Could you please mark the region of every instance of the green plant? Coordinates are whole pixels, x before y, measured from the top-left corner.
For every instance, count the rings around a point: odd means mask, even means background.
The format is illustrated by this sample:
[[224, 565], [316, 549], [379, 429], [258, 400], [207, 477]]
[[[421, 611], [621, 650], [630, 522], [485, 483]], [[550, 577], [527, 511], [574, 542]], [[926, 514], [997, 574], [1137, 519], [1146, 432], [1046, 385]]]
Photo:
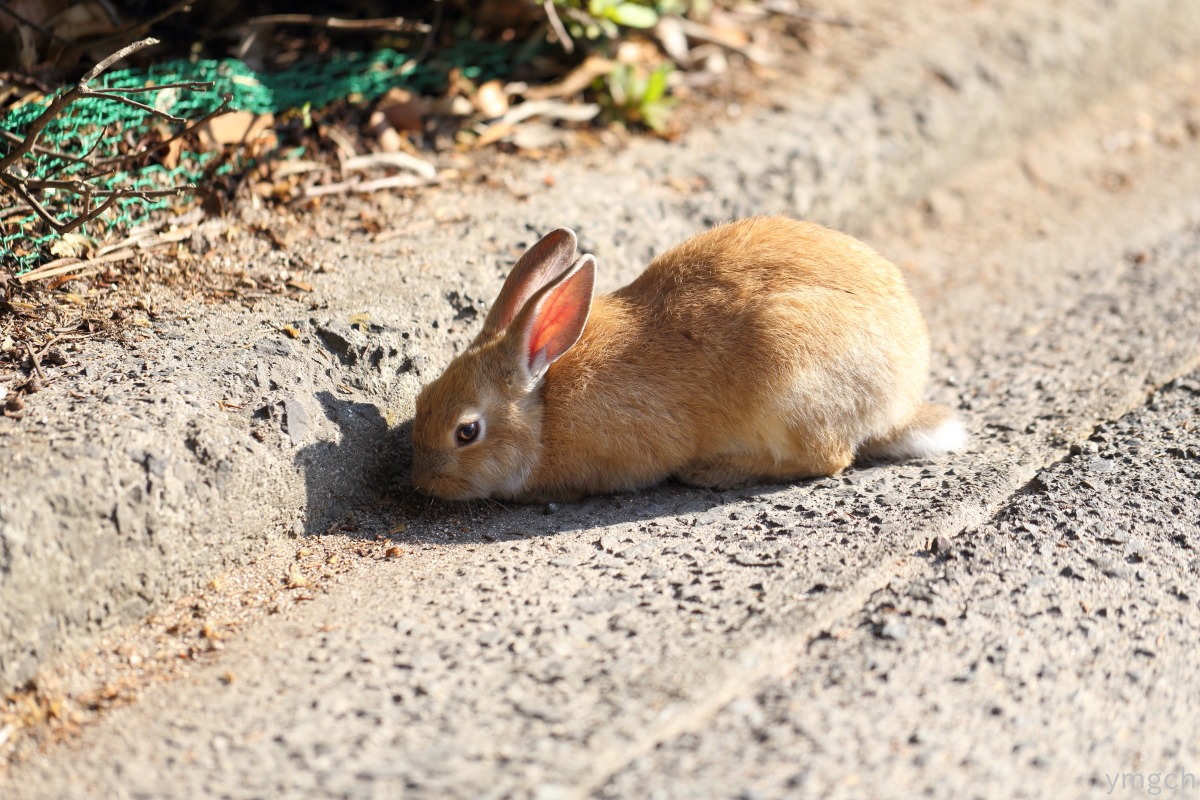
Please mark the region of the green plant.
[[667, 62], [656, 67], [647, 74], [633, 65], [619, 65], [606, 77], [606, 84], [600, 91], [601, 101], [608, 107], [611, 114], [627, 123], [642, 124], [659, 134], [667, 130], [667, 123], [671, 108], [677, 104], [678, 99], [667, 95], [668, 79], [674, 68]]
[[620, 27], [646, 29], [655, 27], [661, 14], [669, 11], [662, 6], [669, 6], [672, 10], [677, 3], [657, 3], [652, 0], [555, 0], [554, 5], [563, 11], [565, 20], [572, 36], [592, 41], [603, 38], [616, 39], [620, 37]]
[[589, 0], [587, 10], [590, 15], [599, 20], [607, 20], [621, 26], [644, 29], [653, 27], [658, 22], [658, 13], [653, 3], [648, 4], [623, 0]]

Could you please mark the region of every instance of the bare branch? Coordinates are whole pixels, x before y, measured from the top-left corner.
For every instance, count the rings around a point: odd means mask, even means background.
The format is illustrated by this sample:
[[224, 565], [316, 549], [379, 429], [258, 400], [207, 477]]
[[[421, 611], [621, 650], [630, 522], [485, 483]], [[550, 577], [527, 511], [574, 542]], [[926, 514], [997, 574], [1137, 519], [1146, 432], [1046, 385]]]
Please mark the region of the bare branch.
[[144, 48], [158, 43], [157, 39], [147, 38], [126, 47], [105, 59], [88, 72], [73, 88], [54, 98], [49, 106], [28, 126], [23, 143], [14, 147], [6, 156], [0, 159], [0, 173], [6, 173], [14, 163], [27, 154], [36, 146], [38, 138], [44, 129], [60, 112], [62, 108], [92, 91], [88, 84], [114, 63]]
[[[434, 0], [434, 17], [432, 23], [428, 28], [426, 35], [418, 52], [410, 63], [412, 68], [423, 61], [431, 52], [434, 42], [442, 23], [446, 0]], [[407, 70], [401, 70], [403, 74]]]
[[59, 222], [48, 210], [43, 207], [20, 181], [11, 181], [4, 175], [0, 173], [0, 179], [44, 221], [60, 234], [67, 232], [73, 228], [64, 228], [64, 224]]
[[[86, 163], [86, 159], [39, 145], [31, 149], [37, 153], [68, 161], [80, 163]], [[25, 142], [25, 138], [6, 130], [0, 129], [0, 137], [17, 144]]]
[[[14, 147], [0, 162], [0, 185], [8, 188], [51, 228], [62, 236], [97, 218], [122, 199], [133, 198], [147, 201], [153, 198], [184, 194], [196, 190], [192, 185], [155, 190], [142, 190], [130, 188], [102, 189], [83, 179], [60, 180], [53, 178], [71, 164], [83, 164], [93, 168], [88, 178], [93, 180], [160, 149], [217, 115], [226, 111], [231, 98], [226, 95], [219, 107], [155, 147], [95, 162], [90, 159], [100, 141], [107, 136], [107, 127], [83, 157], [73, 156], [39, 146], [37, 140], [52, 120], [70, 103], [83, 98], [100, 98], [126, 104], [172, 122], [189, 122], [187, 120], [133, 99], [127, 95], [175, 89], [197, 90], [211, 88], [214, 83], [206, 81], [187, 81], [150, 86], [125, 88], [105, 87], [93, 89], [89, 84], [116, 62], [158, 42], [151, 37], [127, 46], [102, 61], [86, 73], [73, 87], [53, 98], [47, 108], [29, 124], [24, 137], [2, 130], [3, 138], [14, 142]], [[49, 178], [35, 179], [14, 175], [10, 169], [14, 163], [30, 153], [50, 156], [68, 162], [54, 171]], [[67, 221], [60, 220], [35, 196], [34, 192], [68, 192], [81, 196], [84, 212]], [[93, 197], [101, 201], [93, 207]]]
[[416, 22], [399, 17], [368, 19], [345, 19], [326, 16], [292, 13], [294, 14], [276, 14], [254, 17], [241, 24], [246, 27], [262, 27], [278, 25], [304, 25], [332, 29], [362, 31], [407, 31], [426, 32], [431, 29], [427, 23]]
[[140, 190], [124, 188], [118, 189], [101, 189], [82, 180], [34, 180], [28, 179], [22, 182], [30, 189], [39, 189], [63, 190], [87, 196], [101, 197], [115, 195], [122, 197], [140, 197], [144, 199], [152, 197], [164, 196], [184, 193], [196, 189], [191, 184], [158, 190]]
[[145, 92], [155, 92], [177, 88], [183, 88], [195, 91], [214, 87], [214, 81], [184, 81], [180, 82], [139, 87], [105, 87], [91, 91], [107, 93], [119, 93], [129, 94]]
[[100, 62], [81, 79], [79, 83], [86, 89], [86, 85], [96, 78], [114, 64], [135, 53], [147, 47], [159, 44], [159, 40], [152, 37], [135, 42], [116, 52]]
[[564, 51], [569, 54], [573, 53], [574, 49], [574, 42], [567, 32], [555, 9], [553, 0], [545, 0], [543, 6], [551, 27], [554, 31]]
[[407, 174], [402, 174], [368, 181], [352, 180], [337, 183], [314, 186], [306, 188], [300, 199], [307, 199], [328, 195], [359, 194], [395, 188], [414, 188], [436, 184], [438, 180]]
[[174, 123], [186, 122], [185, 118], [173, 115], [132, 99], [123, 95], [106, 91], [100, 91], [88, 90], [79, 94], [77, 99], [88, 98], [102, 98], [123, 103]]

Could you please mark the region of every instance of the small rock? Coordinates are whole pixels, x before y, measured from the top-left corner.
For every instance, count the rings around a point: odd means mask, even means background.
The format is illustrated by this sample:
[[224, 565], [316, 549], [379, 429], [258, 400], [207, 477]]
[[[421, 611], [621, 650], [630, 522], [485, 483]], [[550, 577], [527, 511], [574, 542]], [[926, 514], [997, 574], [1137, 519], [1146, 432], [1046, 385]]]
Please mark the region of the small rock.
[[619, 536], [611, 534], [607, 534], [600, 537], [597, 543], [601, 549], [606, 552], [615, 554], [622, 550], [624, 543], [623, 539]]
[[608, 613], [633, 604], [636, 598], [631, 592], [617, 592], [610, 594], [597, 592], [580, 595], [573, 599], [572, 603], [580, 611], [586, 614]]
[[881, 638], [888, 639], [899, 642], [904, 640], [908, 634], [907, 626], [898, 620], [891, 620], [884, 624], [880, 630], [879, 634]]
[[261, 354], [274, 357], [286, 357], [291, 355], [293, 351], [291, 344], [285, 340], [264, 338], [255, 343], [254, 350]]
[[289, 396], [283, 401], [286, 418], [286, 426], [287, 432], [294, 445], [299, 446], [307, 436], [310, 426], [308, 413], [298, 399]]
[[1081, 581], [1085, 580], [1085, 576], [1072, 568], [1071, 566], [1066, 566], [1059, 572], [1060, 576], [1068, 578], [1073, 578]]

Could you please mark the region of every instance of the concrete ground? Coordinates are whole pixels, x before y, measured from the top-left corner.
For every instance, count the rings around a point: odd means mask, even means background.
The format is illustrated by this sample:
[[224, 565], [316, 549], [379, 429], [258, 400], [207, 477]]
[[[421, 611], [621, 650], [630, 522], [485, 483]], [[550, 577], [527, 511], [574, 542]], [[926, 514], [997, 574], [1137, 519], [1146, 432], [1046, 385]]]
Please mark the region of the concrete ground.
[[[779, 77], [761, 104], [672, 143], [645, 142], [554, 164], [515, 165], [505, 187], [441, 190], [416, 203], [364, 201], [402, 235], [373, 241], [318, 215], [306, 258], [326, 268], [312, 310], [288, 301], [203, 310], [130, 346], [90, 349], [73, 393], [59, 382], [23, 426], [0, 430], [5, 486], [23, 487], [0, 500], [3, 673], [10, 686], [38, 672], [30, 702], [62, 697], [56, 738], [10, 724], [4, 797], [784, 797], [1077, 797], [1147, 793], [1174, 775], [1200, 773], [1198, 673], [1188, 662], [1200, 618], [1196, 547], [1200, 544], [1200, 61], [1200, 8], [1165, 2], [975, 5], [842, 3], [862, 26], [833, 31], [801, 75]], [[405, 496], [403, 434], [415, 391], [465, 342], [513, 256], [543, 230], [569, 224], [600, 260], [604, 289], [620, 285], [661, 249], [721, 218], [782, 210], [859, 233], [907, 271], [935, 339], [933, 398], [960, 408], [974, 435], [969, 451], [937, 462], [854, 468], [839, 478], [722, 493], [667, 486], [555, 507], [447, 506]], [[277, 332], [289, 320], [304, 334], [294, 341]]]

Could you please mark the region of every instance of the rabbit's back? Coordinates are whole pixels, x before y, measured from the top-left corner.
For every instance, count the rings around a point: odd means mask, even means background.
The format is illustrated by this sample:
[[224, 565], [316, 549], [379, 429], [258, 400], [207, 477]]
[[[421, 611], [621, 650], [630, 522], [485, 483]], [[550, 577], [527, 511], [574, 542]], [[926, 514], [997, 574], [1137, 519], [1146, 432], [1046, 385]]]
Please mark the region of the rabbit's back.
[[[919, 402], [928, 372], [928, 340], [924, 323], [898, 269], [861, 242], [817, 225], [771, 216], [738, 221], [698, 235], [654, 260], [640, 277], [614, 294], [597, 298], [581, 341], [548, 373], [544, 409], [547, 435], [590, 445], [591, 452], [563, 456], [572, 464], [543, 463], [544, 479], [583, 468], [594, 475], [593, 491], [643, 484], [649, 475], [674, 472], [714, 454], [745, 453], [785, 462], [800, 456], [813, 462], [814, 474], [835, 471], [848, 464], [858, 443], [882, 436], [911, 416]], [[603, 438], [591, 428], [603, 424]]]

